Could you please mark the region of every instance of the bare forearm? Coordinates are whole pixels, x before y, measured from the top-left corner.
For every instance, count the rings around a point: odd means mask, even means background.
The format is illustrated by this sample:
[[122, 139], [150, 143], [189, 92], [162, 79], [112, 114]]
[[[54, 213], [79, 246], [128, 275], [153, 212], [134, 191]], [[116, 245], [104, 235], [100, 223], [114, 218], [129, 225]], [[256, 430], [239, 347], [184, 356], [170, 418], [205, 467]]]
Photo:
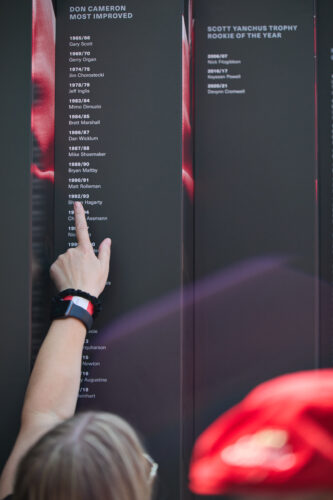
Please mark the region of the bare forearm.
[[22, 412], [22, 420], [21, 429], [14, 448], [1, 476], [0, 483], [0, 499], [9, 494], [13, 488], [13, 479], [17, 464], [28, 448], [50, 429], [65, 419], [73, 415], [75, 408], [80, 384], [82, 351], [86, 332], [86, 328], [79, 320], [72, 318], [66, 318], [53, 321], [39, 352], [29, 381]]
[[22, 424], [31, 424], [33, 420], [45, 415], [49, 415], [61, 420], [72, 416], [75, 409], [80, 382], [81, 372], [81, 361], [86, 331], [85, 327], [79, 320], [72, 318], [54, 320], [39, 352], [28, 386], [22, 413]]
[[[12, 491], [13, 480], [18, 462], [27, 450], [31, 446], [44, 434], [55, 425], [65, 419], [72, 416], [75, 410], [81, 377], [81, 361], [86, 332], [86, 328], [81, 321], [72, 317], [67, 317], [53, 321], [37, 357], [29, 382], [23, 407], [21, 429], [13, 449], [0, 478], [0, 498], [6, 495]], [[50, 273], [59, 291], [71, 288], [83, 290], [93, 296], [98, 297], [103, 290], [108, 276], [111, 244], [111, 240], [107, 238], [101, 243], [97, 258], [91, 244], [83, 206], [79, 203], [74, 203], [74, 209], [78, 246], [67, 250], [65, 254], [60, 255], [51, 267]]]

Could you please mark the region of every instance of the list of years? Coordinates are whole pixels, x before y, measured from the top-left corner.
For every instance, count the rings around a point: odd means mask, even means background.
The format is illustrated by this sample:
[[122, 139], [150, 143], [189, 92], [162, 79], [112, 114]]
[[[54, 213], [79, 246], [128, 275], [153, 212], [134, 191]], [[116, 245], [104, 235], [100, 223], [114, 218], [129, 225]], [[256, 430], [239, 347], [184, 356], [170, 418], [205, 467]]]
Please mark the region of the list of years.
[[242, 78], [241, 67], [242, 61], [236, 58], [232, 58], [228, 53], [209, 53], [207, 56], [207, 93], [210, 95], [241, 95], [246, 93], [246, 89], [240, 86]]
[[[66, 184], [68, 188], [68, 226], [67, 230], [68, 242], [68, 248], [77, 246], [76, 238], [73, 205], [77, 200], [83, 204], [85, 211], [88, 225], [108, 222], [108, 216], [103, 212], [102, 179], [103, 159], [108, 159], [109, 153], [104, 150], [100, 134], [102, 124], [103, 104], [97, 100], [98, 92], [96, 88], [98, 82], [105, 78], [105, 74], [101, 69], [102, 63], [96, 55], [94, 36], [88, 34], [83, 35], [70, 35], [68, 42], [68, 151], [68, 163]], [[107, 378], [95, 374], [103, 371], [101, 356], [96, 357], [95, 353], [101, 353], [108, 348], [104, 345], [99, 345], [95, 340], [98, 330], [93, 328], [87, 336], [83, 351], [81, 381], [79, 398], [95, 399], [94, 384], [107, 383]], [[96, 243], [89, 232], [95, 253], [97, 251]], [[91, 375], [91, 371], [94, 367], [94, 376]]]
[[[280, 44], [285, 40], [292, 39], [298, 32], [299, 26], [295, 24], [268, 24], [240, 25], [236, 24], [224, 25], [213, 24], [206, 27], [206, 35], [212, 46], [220, 47], [225, 40], [230, 48], [230, 42], [233, 46], [233, 52], [236, 52], [237, 48], [244, 54], [244, 42], [247, 48], [249, 43], [257, 47], [262, 44]], [[210, 95], [224, 95], [233, 96], [246, 94], [246, 89], [243, 82], [244, 76], [241, 70], [242, 61], [239, 57], [229, 54], [226, 48], [224, 52], [215, 51], [208, 54], [207, 59], [207, 93]]]

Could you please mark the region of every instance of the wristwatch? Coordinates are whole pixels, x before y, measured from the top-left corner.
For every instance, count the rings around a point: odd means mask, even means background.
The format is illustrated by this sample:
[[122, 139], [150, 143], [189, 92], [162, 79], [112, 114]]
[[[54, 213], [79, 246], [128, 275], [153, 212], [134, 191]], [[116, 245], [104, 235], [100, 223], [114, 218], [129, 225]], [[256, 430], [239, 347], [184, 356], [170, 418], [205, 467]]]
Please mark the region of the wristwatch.
[[52, 300], [51, 309], [51, 319], [58, 319], [62, 318], [73, 317], [80, 320], [86, 327], [87, 331], [91, 329], [93, 322], [93, 315], [94, 307], [92, 303], [87, 299], [79, 296], [67, 296], [63, 298], [56, 297]]

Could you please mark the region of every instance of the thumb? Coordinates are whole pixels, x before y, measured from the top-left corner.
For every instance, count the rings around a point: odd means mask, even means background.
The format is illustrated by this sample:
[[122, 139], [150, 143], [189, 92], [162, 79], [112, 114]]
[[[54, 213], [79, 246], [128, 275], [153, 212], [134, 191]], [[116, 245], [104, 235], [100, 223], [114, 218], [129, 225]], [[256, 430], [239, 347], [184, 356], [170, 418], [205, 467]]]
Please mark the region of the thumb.
[[109, 267], [109, 264], [111, 252], [111, 243], [112, 243], [110, 238], [105, 238], [102, 242], [99, 247], [98, 258], [102, 265], [107, 268]]

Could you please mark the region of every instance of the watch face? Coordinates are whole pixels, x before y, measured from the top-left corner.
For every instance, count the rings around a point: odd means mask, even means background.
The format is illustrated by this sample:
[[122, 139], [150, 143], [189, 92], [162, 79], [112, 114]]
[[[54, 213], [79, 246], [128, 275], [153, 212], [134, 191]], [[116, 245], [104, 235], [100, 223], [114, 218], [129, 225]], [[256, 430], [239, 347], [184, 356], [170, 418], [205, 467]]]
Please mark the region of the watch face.
[[89, 300], [86, 299], [78, 296], [74, 296], [72, 299], [72, 302], [77, 305], [87, 310], [89, 304]]

